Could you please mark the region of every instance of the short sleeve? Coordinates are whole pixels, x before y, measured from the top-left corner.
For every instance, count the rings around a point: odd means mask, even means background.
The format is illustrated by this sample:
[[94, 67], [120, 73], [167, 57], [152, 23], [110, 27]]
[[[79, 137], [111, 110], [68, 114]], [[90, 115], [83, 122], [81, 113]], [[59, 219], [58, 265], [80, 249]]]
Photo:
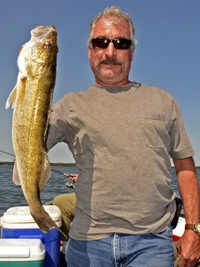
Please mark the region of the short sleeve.
[[171, 134], [171, 142], [170, 157], [177, 159], [181, 159], [193, 156], [194, 154], [194, 152], [186, 132], [182, 116], [180, 109], [176, 101], [173, 98], [172, 105], [172, 113], [173, 127], [170, 134]]

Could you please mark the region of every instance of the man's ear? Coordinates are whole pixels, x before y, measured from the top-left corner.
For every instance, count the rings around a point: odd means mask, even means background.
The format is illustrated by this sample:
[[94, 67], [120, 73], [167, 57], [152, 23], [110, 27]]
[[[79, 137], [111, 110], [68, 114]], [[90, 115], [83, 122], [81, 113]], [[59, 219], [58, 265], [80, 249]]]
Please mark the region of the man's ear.
[[90, 60], [91, 54], [91, 48], [88, 47], [88, 57]]
[[131, 53], [131, 62], [133, 59], [133, 54], [134, 56], [135, 47]]

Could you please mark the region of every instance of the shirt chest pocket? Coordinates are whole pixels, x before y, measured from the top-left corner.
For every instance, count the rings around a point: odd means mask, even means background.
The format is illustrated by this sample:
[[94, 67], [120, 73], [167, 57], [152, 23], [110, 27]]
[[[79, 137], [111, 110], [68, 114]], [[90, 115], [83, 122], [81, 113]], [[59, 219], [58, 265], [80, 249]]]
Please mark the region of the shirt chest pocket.
[[153, 114], [153, 116], [152, 117], [144, 118], [142, 120], [142, 129], [144, 141], [145, 145], [153, 149], [161, 149], [166, 148], [169, 152], [170, 148], [170, 127], [171, 129], [170, 121], [166, 120], [164, 115], [160, 114]]

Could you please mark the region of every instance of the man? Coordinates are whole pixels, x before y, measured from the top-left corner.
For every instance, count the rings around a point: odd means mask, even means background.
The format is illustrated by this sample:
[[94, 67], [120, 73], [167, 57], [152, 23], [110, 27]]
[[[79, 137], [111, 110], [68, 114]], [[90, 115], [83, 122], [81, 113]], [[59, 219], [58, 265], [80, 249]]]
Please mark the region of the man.
[[[175, 212], [175, 194], [170, 187], [171, 177], [171, 166], [169, 157], [173, 158], [177, 174], [179, 187], [183, 202], [187, 224], [191, 227], [199, 221], [199, 189], [192, 157], [194, 153], [187, 137], [179, 108], [172, 96], [162, 89], [129, 81], [129, 75], [135, 47], [134, 28], [128, 15], [119, 8], [114, 6], [98, 14], [90, 25], [90, 34], [88, 44], [88, 55], [91, 67], [95, 77], [95, 84], [85, 92], [73, 93], [66, 95], [54, 106], [52, 110], [47, 141], [48, 150], [59, 142], [66, 142], [74, 156], [79, 172], [79, 178], [76, 183], [76, 215], [70, 227], [70, 237], [66, 254], [67, 263], [69, 267], [80, 267], [84, 266], [97, 267], [126, 266], [145, 267], [173, 267], [173, 248], [171, 222]], [[186, 230], [178, 245], [180, 259], [179, 266], [194, 266], [200, 257], [199, 240], [198, 234], [192, 230]], [[127, 187], [122, 187], [121, 182], [126, 179]]]

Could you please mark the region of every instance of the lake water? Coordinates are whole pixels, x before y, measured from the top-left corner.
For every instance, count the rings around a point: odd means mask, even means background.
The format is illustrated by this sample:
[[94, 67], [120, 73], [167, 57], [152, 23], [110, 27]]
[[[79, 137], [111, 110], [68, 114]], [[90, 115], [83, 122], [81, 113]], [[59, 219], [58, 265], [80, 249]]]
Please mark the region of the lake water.
[[[8, 165], [6, 166], [0, 165], [0, 216], [4, 215], [3, 214], [8, 208], [18, 206], [26, 206], [27, 204], [21, 188], [21, 186], [17, 186], [12, 182], [12, 178], [13, 166]], [[71, 181], [67, 177], [52, 170], [51, 177], [47, 182], [42, 190], [40, 197], [43, 204], [49, 201], [53, 200], [54, 197], [59, 194], [70, 193], [74, 191], [73, 189], [67, 187], [66, 184], [67, 181]], [[75, 167], [59, 167], [55, 166], [51, 168], [63, 173], [78, 173], [78, 169]]]
[[[4, 215], [3, 214], [8, 208], [18, 206], [26, 206], [27, 204], [23, 194], [20, 186], [16, 186], [12, 181], [13, 166], [7, 165], [8, 166], [0, 165], [0, 216]], [[59, 194], [70, 193], [74, 191], [73, 189], [67, 187], [66, 182], [70, 180], [65, 176], [54, 171], [53, 170], [56, 170], [63, 173], [78, 173], [78, 169], [75, 167], [61, 167], [53, 166], [52, 171], [51, 177], [45, 185], [41, 193], [41, 200], [43, 204], [49, 201], [53, 200], [54, 197]], [[171, 185], [172, 189], [176, 192], [178, 196], [180, 196], [178, 191], [176, 175], [174, 169], [172, 169], [172, 177], [173, 179]], [[200, 184], [200, 169], [197, 169], [197, 173]]]

